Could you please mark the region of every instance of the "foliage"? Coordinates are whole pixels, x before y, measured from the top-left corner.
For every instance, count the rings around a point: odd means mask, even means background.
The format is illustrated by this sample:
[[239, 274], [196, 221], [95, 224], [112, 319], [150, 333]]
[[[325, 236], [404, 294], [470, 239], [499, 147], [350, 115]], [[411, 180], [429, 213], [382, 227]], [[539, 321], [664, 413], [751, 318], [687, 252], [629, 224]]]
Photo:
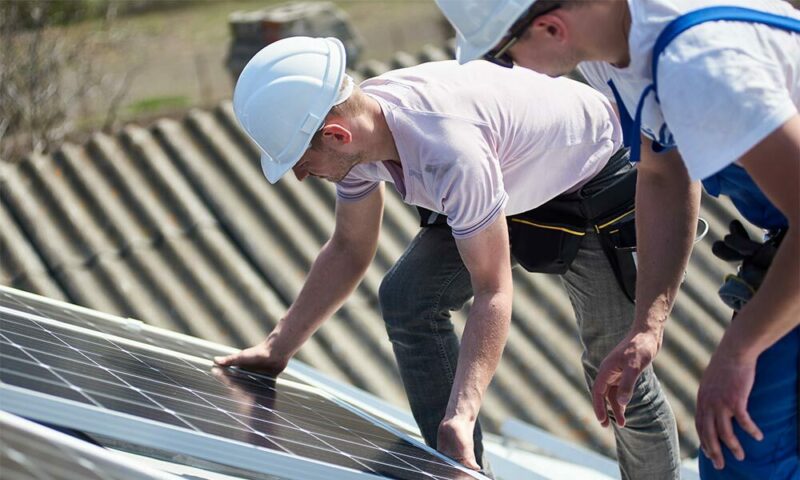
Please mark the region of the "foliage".
[[[135, 68], [120, 78], [97, 71], [94, 59], [96, 51], [122, 42], [123, 38], [111, 28], [114, 15], [113, 9], [108, 8], [102, 27], [77, 36], [64, 37], [57, 25], [84, 13], [70, 1], [32, 0], [28, 1], [0, 3], [0, 79], [0, 158], [13, 159], [29, 152], [44, 152], [56, 145], [70, 130], [75, 120], [86, 108], [87, 102], [100, 99], [106, 106], [105, 128], [113, 126], [121, 100], [127, 91]], [[76, 4], [104, 3], [108, 6], [108, 2], [91, 2], [87, 0]]]
[[15, 16], [17, 21], [14, 25], [15, 29], [24, 30], [36, 29], [44, 25], [65, 25], [89, 19], [103, 18], [111, 13], [115, 16], [127, 15], [186, 6], [192, 4], [194, 0], [47, 0], [43, 1], [31, 0], [5, 0], [0, 3], [0, 16], [9, 13]]

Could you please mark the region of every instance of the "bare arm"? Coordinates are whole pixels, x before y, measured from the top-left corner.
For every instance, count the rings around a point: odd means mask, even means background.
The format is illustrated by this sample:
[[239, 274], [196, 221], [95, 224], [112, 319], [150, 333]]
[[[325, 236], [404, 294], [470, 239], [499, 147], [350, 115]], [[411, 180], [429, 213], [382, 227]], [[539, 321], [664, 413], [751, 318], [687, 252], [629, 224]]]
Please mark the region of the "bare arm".
[[742, 355], [756, 357], [800, 323], [800, 233], [798, 229], [800, 221], [800, 121], [799, 114], [768, 137], [742, 158], [742, 164], [763, 191], [773, 203], [789, 220], [789, 229], [756, 295], [739, 313], [736, 320], [727, 330], [720, 347], [730, 348]]
[[638, 271], [636, 289], [636, 302], [634, 322], [628, 335], [606, 358], [601, 365], [592, 390], [595, 415], [604, 426], [608, 424], [606, 402], [611, 408], [620, 427], [625, 423], [624, 410], [631, 397], [636, 380], [643, 370], [653, 361], [661, 346], [665, 324], [674, 304], [689, 259], [696, 230], [700, 201], [700, 186], [698, 182], [691, 182], [677, 150], [657, 154], [652, 151], [652, 142], [642, 136], [642, 156], [638, 176], [636, 199], [637, 245]]
[[637, 247], [638, 269], [636, 292], [637, 299], [634, 326], [634, 330], [658, 332], [660, 341], [664, 326], [673, 306], [686, 270], [695, 237], [701, 197], [701, 188], [699, 182], [691, 182], [679, 153], [675, 150], [659, 154], [652, 152], [650, 141], [643, 143], [642, 161], [639, 170], [636, 199], [637, 215]]
[[361, 280], [376, 252], [383, 209], [383, 188], [381, 187], [362, 200], [350, 203], [337, 202], [334, 234], [322, 248], [313, 265], [297, 298], [266, 339], [260, 344], [232, 355], [215, 359], [219, 365], [260, 368], [278, 374], [302, 345], [344, 302]]
[[438, 439], [439, 450], [471, 468], [477, 469], [478, 465], [474, 457], [473, 432], [484, 394], [499, 363], [506, 340], [510, 321], [513, 288], [512, 283], [508, 234], [505, 219], [501, 214], [491, 226], [472, 238], [457, 241], [460, 254], [470, 274], [474, 295], [474, 299], [464, 331], [454, 383], [444, 419], [440, 425]]
[[[747, 413], [747, 401], [754, 382], [756, 361], [760, 354], [800, 324], [800, 211], [800, 116], [796, 115], [741, 158], [741, 163], [771, 201], [788, 219], [789, 229], [775, 256], [760, 288], [727, 329], [704, 374], [698, 394], [696, 425], [704, 451], [718, 469], [725, 466], [719, 440], [728, 446], [737, 459], [743, 459], [745, 454], [732, 429], [731, 420], [732, 416], [752, 436], [760, 440], [764, 436]], [[787, 364], [785, 368], [797, 368]]]

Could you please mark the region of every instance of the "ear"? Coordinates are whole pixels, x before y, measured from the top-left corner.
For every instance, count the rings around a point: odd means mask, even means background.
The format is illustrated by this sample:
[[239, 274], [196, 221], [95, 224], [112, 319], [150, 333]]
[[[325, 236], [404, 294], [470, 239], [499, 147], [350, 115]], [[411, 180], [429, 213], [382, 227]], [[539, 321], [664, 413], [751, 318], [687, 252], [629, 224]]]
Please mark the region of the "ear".
[[352, 141], [352, 134], [348, 126], [342, 123], [327, 123], [322, 130], [322, 138], [324, 143], [330, 146], [340, 146], [350, 144]]
[[547, 38], [556, 42], [563, 43], [568, 38], [568, 33], [567, 24], [562, 16], [563, 10], [561, 9], [540, 16], [535, 19], [530, 28], [539, 35], [543, 35]]

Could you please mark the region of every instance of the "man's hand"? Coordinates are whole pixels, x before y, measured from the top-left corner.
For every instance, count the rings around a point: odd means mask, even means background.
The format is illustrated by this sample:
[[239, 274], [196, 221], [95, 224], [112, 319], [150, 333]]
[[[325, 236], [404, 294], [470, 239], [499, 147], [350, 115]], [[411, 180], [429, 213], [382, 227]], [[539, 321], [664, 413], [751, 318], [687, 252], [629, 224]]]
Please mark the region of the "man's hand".
[[625, 409], [632, 396], [636, 381], [642, 372], [653, 360], [660, 349], [663, 331], [646, 330], [629, 333], [605, 359], [600, 366], [592, 389], [593, 405], [596, 417], [605, 428], [609, 425], [609, 421], [606, 405], [610, 407], [616, 419], [617, 424], [623, 428], [625, 424]]
[[443, 454], [457, 461], [469, 469], [480, 470], [474, 454], [474, 447], [473, 434], [475, 427], [475, 421], [471, 422], [467, 420], [461, 420], [456, 418], [442, 420], [438, 430], [437, 445], [437, 450]]
[[735, 418], [743, 430], [760, 442], [763, 438], [763, 434], [747, 413], [747, 401], [754, 382], [755, 374], [756, 358], [740, 357], [730, 354], [721, 346], [713, 356], [702, 378], [698, 392], [695, 422], [703, 452], [712, 462], [716, 469], [723, 469], [725, 464], [721, 449], [720, 440], [729, 448], [737, 460], [743, 460], [745, 455], [740, 443], [733, 431], [731, 418]]
[[214, 357], [215, 364], [221, 367], [229, 367], [233, 366], [257, 371], [265, 373], [271, 376], [276, 376], [284, 370], [288, 364], [290, 358], [285, 356], [274, 353], [269, 344], [269, 339], [267, 339], [257, 345], [240, 351], [240, 352], [223, 357]]

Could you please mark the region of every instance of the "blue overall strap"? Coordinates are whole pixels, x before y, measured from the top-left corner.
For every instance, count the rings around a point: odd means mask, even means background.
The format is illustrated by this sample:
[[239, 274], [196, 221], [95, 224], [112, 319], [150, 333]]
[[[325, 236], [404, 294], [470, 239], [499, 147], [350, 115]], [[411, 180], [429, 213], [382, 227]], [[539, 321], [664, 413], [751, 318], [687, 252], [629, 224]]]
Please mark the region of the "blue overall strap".
[[[682, 33], [695, 26], [712, 21], [737, 21], [762, 24], [788, 31], [800, 32], [800, 20], [746, 8], [725, 6], [719, 6], [695, 10], [676, 18], [665, 27], [655, 42], [652, 55], [652, 72], [653, 84], [649, 86], [643, 91], [636, 109], [634, 120], [634, 124], [637, 130], [641, 131], [641, 117], [645, 102], [650, 93], [655, 93], [656, 101], [659, 101], [657, 89], [657, 72], [660, 56], [671, 42]], [[639, 161], [641, 148], [640, 134], [631, 139], [631, 161]]]
[[692, 11], [673, 20], [661, 33], [654, 44], [652, 62], [653, 89], [658, 101], [657, 84], [657, 71], [659, 58], [670, 43], [678, 36], [685, 31], [700, 24], [713, 21], [737, 21], [751, 23], [757, 23], [788, 31], [800, 32], [800, 20], [789, 17], [773, 14], [746, 8], [726, 6], [716, 6]]
[[640, 126], [636, 124], [634, 120], [630, 115], [613, 81], [609, 80], [607, 83], [611, 90], [616, 102], [620, 120], [620, 125], [622, 129], [623, 139], [623, 145], [629, 147], [634, 144], [634, 138], [638, 138], [640, 134], [639, 130]]

